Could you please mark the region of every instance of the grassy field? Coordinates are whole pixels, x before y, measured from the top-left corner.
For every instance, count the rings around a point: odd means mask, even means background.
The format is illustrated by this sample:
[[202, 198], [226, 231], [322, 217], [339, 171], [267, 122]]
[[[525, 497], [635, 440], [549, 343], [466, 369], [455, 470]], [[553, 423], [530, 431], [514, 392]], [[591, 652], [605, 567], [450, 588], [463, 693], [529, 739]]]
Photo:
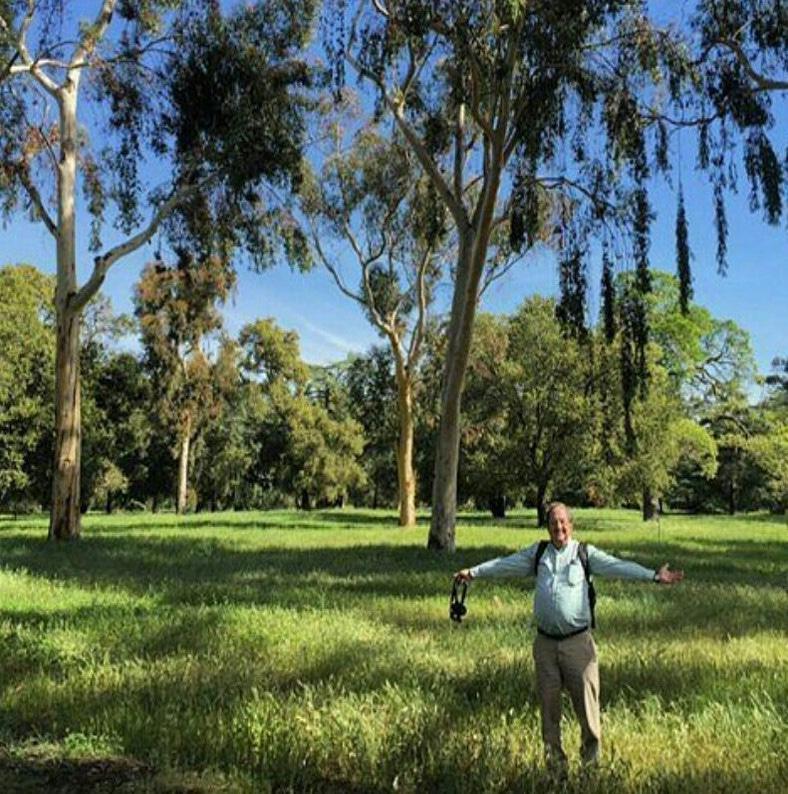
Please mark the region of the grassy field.
[[[399, 530], [391, 513], [346, 510], [306, 513], [88, 516], [81, 542], [57, 548], [45, 542], [46, 521], [0, 519], [0, 792], [167, 791], [495, 792], [552, 790], [542, 760], [531, 654], [531, 584], [523, 581], [474, 583], [468, 597], [469, 616], [460, 627], [447, 620], [451, 571], [524, 546], [541, 537], [531, 512], [518, 513], [496, 524], [480, 513], [461, 516], [457, 555], [441, 558], [425, 551], [426, 519], [416, 530]], [[653, 567], [667, 560], [685, 569], [687, 581], [673, 588], [600, 579], [597, 613], [602, 684], [604, 763], [591, 773], [577, 768], [579, 730], [567, 702], [564, 740], [573, 762], [567, 792], [783, 792], [788, 780], [788, 527], [780, 517], [672, 517], [645, 528], [635, 512], [590, 510], [576, 514], [576, 537]]]

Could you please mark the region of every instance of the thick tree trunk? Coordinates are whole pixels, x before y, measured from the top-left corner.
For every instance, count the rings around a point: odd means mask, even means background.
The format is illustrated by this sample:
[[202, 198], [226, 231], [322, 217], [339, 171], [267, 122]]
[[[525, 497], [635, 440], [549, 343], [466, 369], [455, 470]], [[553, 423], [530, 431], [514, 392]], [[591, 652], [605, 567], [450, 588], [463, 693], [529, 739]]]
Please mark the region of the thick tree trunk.
[[416, 482], [413, 464], [414, 441], [413, 388], [410, 374], [405, 370], [403, 362], [398, 359], [396, 370], [398, 391], [399, 435], [397, 451], [399, 525], [405, 527], [416, 526]]
[[69, 540], [78, 538], [80, 534], [80, 495], [81, 417], [79, 373], [79, 317], [73, 315], [63, 322], [58, 322], [57, 335], [55, 401], [55, 441], [49, 538], [56, 540]]
[[[441, 399], [441, 416], [436, 448], [435, 469], [432, 498], [432, 516], [428, 544], [430, 550], [451, 552], [455, 551], [455, 533], [461, 409], [461, 402], [479, 296], [481, 278], [485, 265], [504, 160], [505, 126], [497, 129], [488, 151], [489, 164], [475, 209], [467, 225], [459, 229], [460, 238], [450, 320]], [[464, 139], [459, 138], [458, 161], [464, 160]], [[456, 198], [462, 205], [463, 197], [460, 191]]]
[[736, 511], [737, 506], [736, 493], [736, 488], [733, 479], [730, 480], [728, 491], [728, 511], [730, 515], [734, 515]]
[[644, 521], [657, 520], [659, 513], [659, 505], [658, 500], [649, 487], [645, 487], [643, 490], [643, 507], [642, 512]]
[[188, 471], [190, 444], [190, 428], [187, 422], [187, 427], [180, 445], [179, 458], [179, 467], [178, 488], [176, 506], [176, 512], [179, 514], [185, 514], [187, 506], [188, 484]]
[[67, 83], [58, 94], [60, 117], [60, 157], [57, 167], [58, 232], [56, 250], [57, 280], [55, 302], [57, 330], [55, 396], [55, 441], [49, 538], [57, 540], [70, 540], [80, 536], [80, 509], [81, 419], [79, 363], [79, 314], [69, 310], [69, 303], [77, 289], [75, 230], [75, 203], [78, 130], [76, 121], [77, 81]]
[[[479, 262], [473, 254], [478, 249], [465, 244], [460, 248], [454, 294], [448, 332], [448, 338], [441, 399], [441, 413], [436, 450], [432, 500], [432, 515], [427, 548], [437, 551], [454, 552], [460, 431], [461, 401], [468, 362], [483, 262]], [[482, 249], [486, 252], [486, 238]]]

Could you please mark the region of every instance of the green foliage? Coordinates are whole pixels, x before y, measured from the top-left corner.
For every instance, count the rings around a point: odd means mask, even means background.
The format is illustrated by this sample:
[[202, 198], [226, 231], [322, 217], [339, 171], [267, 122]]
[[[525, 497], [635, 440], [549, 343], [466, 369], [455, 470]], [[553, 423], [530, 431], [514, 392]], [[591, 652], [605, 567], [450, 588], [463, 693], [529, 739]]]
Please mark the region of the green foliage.
[[198, 259], [181, 248], [175, 266], [167, 266], [160, 260], [149, 263], [144, 270], [137, 286], [135, 297], [135, 311], [139, 321], [146, 362], [156, 392], [157, 412], [164, 429], [176, 439], [175, 450], [185, 436], [196, 436], [202, 423], [216, 408], [219, 398], [215, 388], [213, 364], [205, 351], [206, 339], [221, 328], [222, 321], [218, 306], [227, 298], [236, 278], [226, 262], [215, 255]]
[[502, 495], [514, 498], [525, 496], [530, 504], [543, 505], [549, 495], [561, 492], [570, 482], [582, 480], [582, 470], [589, 460], [592, 426], [592, 406], [587, 389], [589, 375], [582, 344], [570, 336], [565, 336], [555, 318], [555, 302], [539, 298], [530, 298], [506, 321], [487, 316], [479, 319], [469, 366], [465, 423], [463, 439], [466, 451], [468, 487], [482, 503]]
[[51, 425], [53, 420], [54, 388], [54, 354], [55, 342], [52, 320], [52, 303], [55, 281], [30, 265], [7, 266], [0, 268], [0, 353], [0, 506], [18, 508], [43, 503], [47, 498], [46, 487], [51, 459]]
[[238, 337], [242, 351], [242, 368], [248, 376], [255, 378], [249, 385], [253, 395], [254, 452], [251, 477], [264, 488], [295, 497], [303, 508], [343, 502], [349, 490], [360, 487], [365, 477], [357, 460], [364, 446], [361, 427], [350, 417], [332, 415], [334, 411], [309, 397], [307, 391], [308, 368], [301, 359], [297, 333], [280, 330], [271, 318], [245, 325]]
[[210, 172], [216, 175], [212, 200], [200, 197], [183, 209], [179, 223], [173, 224], [170, 234], [175, 244], [182, 244], [184, 232], [196, 244], [210, 248], [217, 240], [223, 245], [244, 247], [260, 269], [271, 264], [280, 256], [301, 267], [308, 267], [309, 256], [305, 237], [294, 220], [287, 197], [281, 198], [277, 188], [297, 189], [300, 183], [301, 153], [305, 136], [305, 112], [312, 106], [306, 91], [312, 83], [312, 73], [300, 53], [309, 40], [315, 7], [314, 2], [294, 3], [287, 0], [263, 0], [237, 8], [225, 17], [218, 4], [197, 4], [176, 36], [176, 45], [182, 54], [173, 65], [170, 89], [174, 111], [168, 120], [168, 131], [173, 135], [175, 157], [179, 173], [188, 181]]
[[689, 248], [687, 223], [683, 192], [680, 184], [679, 191], [676, 224], [676, 248], [677, 276], [679, 280], [679, 302], [682, 313], [687, 314], [689, 310], [689, 303], [692, 297], [692, 290], [690, 266], [691, 253]]
[[396, 412], [397, 399], [391, 352], [384, 348], [372, 346], [366, 354], [354, 357], [347, 368], [345, 379], [350, 409], [353, 417], [363, 428], [364, 446], [360, 462], [364, 468], [367, 486], [359, 503], [376, 508], [384, 505], [393, 507], [397, 493], [397, 466], [394, 440], [397, 435], [398, 418]]
[[[460, 514], [462, 549], [452, 560], [424, 553], [421, 529], [394, 531], [394, 512], [327, 511], [170, 516], [87, 516], [82, 542], [56, 550], [40, 542], [43, 520], [20, 521], [0, 533], [0, 658], [6, 682], [0, 702], [0, 782], [6, 790], [236, 791], [392, 791], [420, 791], [473, 792], [549, 791], [553, 787], [543, 762], [531, 646], [532, 585], [517, 580], [475, 584], [469, 597], [469, 616], [459, 629], [448, 620], [447, 603], [451, 571], [537, 541], [533, 511], [514, 513], [505, 527], [491, 525], [481, 514]], [[675, 589], [607, 580], [597, 585], [605, 751], [598, 770], [580, 771], [578, 725], [568, 720], [564, 739], [572, 762], [566, 790], [574, 794], [693, 793], [778, 794], [786, 775], [786, 654], [782, 625], [788, 604], [783, 575], [788, 560], [783, 519], [761, 515], [748, 518], [664, 517], [661, 541], [629, 511], [576, 510], [577, 535], [616, 555], [656, 567], [667, 559], [685, 569], [688, 578]]]
[[269, 385], [279, 382], [288, 382], [298, 389], [303, 389], [308, 379], [308, 369], [301, 359], [297, 332], [280, 330], [273, 318], [265, 318], [244, 326], [239, 335], [239, 343], [242, 353], [241, 368], [250, 376], [260, 378]]

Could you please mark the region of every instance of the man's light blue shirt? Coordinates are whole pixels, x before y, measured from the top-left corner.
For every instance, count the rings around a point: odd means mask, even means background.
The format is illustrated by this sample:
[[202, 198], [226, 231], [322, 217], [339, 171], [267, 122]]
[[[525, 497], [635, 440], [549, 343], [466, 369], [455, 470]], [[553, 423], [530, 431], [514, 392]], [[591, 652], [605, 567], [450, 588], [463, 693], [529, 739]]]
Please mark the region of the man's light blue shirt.
[[[548, 544], [539, 562], [535, 588], [534, 611], [537, 626], [547, 633], [565, 635], [591, 625], [591, 619], [587, 587], [583, 567], [578, 555], [580, 543], [572, 538], [563, 549], [557, 549], [552, 543]], [[533, 576], [533, 566], [539, 543], [534, 544], [511, 555], [485, 562], [470, 569], [473, 578], [516, 577]], [[653, 581], [656, 571], [637, 564], [611, 556], [588, 544], [588, 561], [591, 576], [596, 576], [649, 581]]]

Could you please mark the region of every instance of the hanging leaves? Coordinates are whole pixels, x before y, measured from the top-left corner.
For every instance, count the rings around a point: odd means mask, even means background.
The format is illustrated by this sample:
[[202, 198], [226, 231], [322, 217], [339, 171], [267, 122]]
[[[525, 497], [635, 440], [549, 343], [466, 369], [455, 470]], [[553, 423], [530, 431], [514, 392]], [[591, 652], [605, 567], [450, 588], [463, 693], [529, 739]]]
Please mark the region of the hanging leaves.
[[607, 244], [603, 248], [602, 263], [603, 263], [601, 284], [602, 300], [602, 307], [604, 326], [605, 338], [608, 343], [612, 343], [617, 332], [615, 289], [613, 281], [612, 265]]
[[568, 333], [576, 338], [584, 339], [588, 336], [585, 321], [587, 282], [585, 258], [585, 252], [578, 243], [573, 242], [571, 246], [563, 253], [559, 262], [560, 286], [560, 296], [556, 309], [556, 316]]
[[728, 226], [723, 191], [723, 187], [720, 181], [716, 181], [714, 187], [714, 201], [715, 223], [717, 238], [717, 244], [716, 255], [718, 274], [725, 275], [728, 269], [727, 256], [727, 246]]
[[680, 183], [679, 187], [676, 223], [676, 252], [677, 274], [679, 281], [679, 300], [681, 312], [686, 315], [689, 310], [689, 304], [693, 294], [690, 264], [691, 253], [689, 247], [687, 222], [682, 187]]

